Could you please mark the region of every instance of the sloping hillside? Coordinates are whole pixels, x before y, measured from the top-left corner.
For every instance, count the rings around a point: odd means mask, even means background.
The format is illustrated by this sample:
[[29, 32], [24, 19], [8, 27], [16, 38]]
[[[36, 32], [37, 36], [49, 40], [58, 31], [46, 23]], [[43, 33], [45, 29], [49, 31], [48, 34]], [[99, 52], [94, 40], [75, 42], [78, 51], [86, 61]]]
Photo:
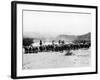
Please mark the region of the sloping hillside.
[[76, 40], [89, 40], [87, 41], [91, 40], [91, 33], [89, 33], [82, 35], [78, 36]]
[[69, 41], [73, 41], [78, 40], [76, 41], [83, 40], [89, 40], [87, 41], [91, 40], [91, 33], [89, 33], [81, 35], [76, 35], [78, 36], [74, 35], [69, 35], [61, 34], [57, 36], [53, 36], [48, 34], [43, 35], [43, 34], [36, 33], [32, 32], [34, 33], [27, 33], [23, 34], [23, 37], [26, 38], [33, 38], [35, 40], [41, 40], [50, 41], [55, 40], [56, 41], [60, 40]]
[[59, 35], [56, 39], [60, 40], [71, 41], [78, 39], [77, 38], [77, 36], [71, 35]]

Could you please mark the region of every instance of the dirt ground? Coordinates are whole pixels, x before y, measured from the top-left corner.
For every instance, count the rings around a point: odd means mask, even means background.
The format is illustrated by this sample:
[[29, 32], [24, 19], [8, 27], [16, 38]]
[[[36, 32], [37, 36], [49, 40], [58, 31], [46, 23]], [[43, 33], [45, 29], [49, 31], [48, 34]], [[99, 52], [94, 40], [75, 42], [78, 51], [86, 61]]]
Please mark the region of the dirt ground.
[[66, 55], [68, 56], [64, 55], [67, 53], [65, 52], [62, 53], [58, 52], [41, 52], [37, 54], [31, 54], [33, 53], [29, 54], [24, 54], [23, 52], [23, 66], [22, 64], [23, 69], [38, 69], [51, 68], [55, 68], [70, 67], [81, 67], [90, 66], [91, 64], [91, 60], [90, 62], [91, 58], [91, 49], [86, 49], [88, 50], [84, 49], [82, 49], [78, 50], [70, 51], [74, 54], [70, 55]]

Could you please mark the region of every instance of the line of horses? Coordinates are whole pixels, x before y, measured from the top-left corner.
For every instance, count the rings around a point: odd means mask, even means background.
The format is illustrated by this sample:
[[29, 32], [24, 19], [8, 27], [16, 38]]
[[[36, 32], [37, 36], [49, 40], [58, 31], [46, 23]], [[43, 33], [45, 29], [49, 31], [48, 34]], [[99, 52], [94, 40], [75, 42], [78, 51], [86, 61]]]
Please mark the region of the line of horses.
[[63, 44], [50, 44], [46, 45], [32, 46], [33, 45], [27, 46], [23, 46], [25, 52], [23, 53], [27, 54], [30, 53], [28, 54], [32, 53], [45, 52], [51, 52], [49, 51], [54, 52], [60, 52], [72, 50], [76, 50], [84, 48], [84, 49], [88, 49], [91, 45], [91, 43], [89, 42], [85, 42], [87, 43], [77, 43]]

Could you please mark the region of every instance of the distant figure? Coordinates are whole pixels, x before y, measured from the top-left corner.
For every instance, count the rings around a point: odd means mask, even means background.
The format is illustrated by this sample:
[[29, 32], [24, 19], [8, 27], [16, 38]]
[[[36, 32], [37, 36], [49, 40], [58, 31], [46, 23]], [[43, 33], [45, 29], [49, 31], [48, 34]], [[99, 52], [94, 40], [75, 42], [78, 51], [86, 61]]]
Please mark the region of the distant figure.
[[66, 44], [65, 43], [64, 39], [62, 42], [62, 45]]
[[61, 40], [60, 41], [59, 39], [58, 44], [61, 44]]
[[40, 40], [40, 46], [42, 46], [42, 40]]

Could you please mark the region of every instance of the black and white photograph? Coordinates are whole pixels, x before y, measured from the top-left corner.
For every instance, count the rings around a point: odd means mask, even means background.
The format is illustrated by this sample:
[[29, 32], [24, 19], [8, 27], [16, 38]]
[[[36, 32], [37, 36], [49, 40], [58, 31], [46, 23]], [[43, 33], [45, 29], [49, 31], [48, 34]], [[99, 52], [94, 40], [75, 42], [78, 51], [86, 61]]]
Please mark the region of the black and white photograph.
[[16, 14], [17, 22], [17, 45], [17, 54], [16, 52], [17, 58], [17, 62], [16, 64], [18, 72], [17, 76], [33, 76], [46, 75], [61, 74], [65, 74], [86, 73], [92, 73], [92, 72], [96, 73], [96, 54], [97, 56], [96, 47], [96, 26], [97, 28], [96, 21], [96, 6], [86, 6], [68, 5], [64, 6], [59, 4], [50, 4], [36, 3], [32, 3], [28, 4], [27, 2], [25, 3], [21, 2], [23, 3], [18, 2], [16, 10], [17, 10]]
[[23, 69], [35, 69], [52, 68], [71, 67], [79, 67], [90, 66], [91, 64], [90, 57], [91, 59], [91, 14], [87, 13], [70, 12], [44, 11], [35, 11], [23, 10]]

